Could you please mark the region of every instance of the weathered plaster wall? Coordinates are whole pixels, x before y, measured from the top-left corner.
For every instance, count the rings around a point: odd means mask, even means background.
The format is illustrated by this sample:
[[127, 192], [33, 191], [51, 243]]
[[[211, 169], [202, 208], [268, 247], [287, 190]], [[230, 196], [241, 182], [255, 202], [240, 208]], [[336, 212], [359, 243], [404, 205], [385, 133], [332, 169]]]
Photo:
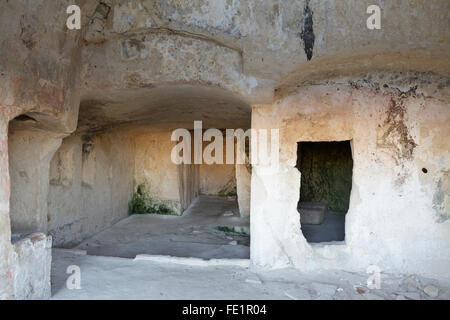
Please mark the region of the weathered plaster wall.
[[[382, 13], [382, 29], [374, 31], [366, 29], [367, 7], [373, 3], [368, 0], [325, 1], [315, 0], [280, 1], [276, 0], [238, 0], [190, 1], [168, 0], [163, 2], [152, 0], [134, 0], [125, 2], [108, 0], [101, 6], [88, 0], [83, 8], [87, 30], [85, 38], [91, 44], [92, 50], [97, 50], [93, 44], [107, 42], [116, 43], [116, 57], [123, 42], [133, 40], [135, 45], [129, 46], [134, 55], [146, 57], [151, 49], [141, 41], [146, 36], [157, 37], [174, 36], [186, 39], [200, 40], [242, 53], [242, 62], [244, 73], [263, 79], [278, 80], [291, 71], [293, 66], [303, 65], [305, 69], [313, 71], [318, 65], [311, 69], [306, 61], [346, 52], [343, 56], [354, 56], [396, 53], [397, 59], [412, 48], [434, 47], [438, 51], [442, 50], [441, 45], [448, 42], [447, 22], [448, 2], [440, 0], [424, 1], [411, 1], [395, 0], [378, 2]], [[150, 61], [159, 61], [158, 55], [148, 55]], [[442, 61], [428, 61], [437, 67]], [[402, 68], [406, 65], [393, 65], [392, 68]], [[332, 72], [331, 64], [327, 64], [326, 69]], [[334, 66], [346, 70], [343, 64]], [[188, 60], [190, 65], [195, 63], [194, 59]], [[425, 56], [416, 58], [428, 60]]]
[[191, 164], [185, 164], [181, 165], [178, 165], [178, 177], [179, 181], [178, 186], [180, 197], [180, 204], [181, 208], [180, 213], [187, 209], [194, 199], [199, 195], [200, 181], [200, 170], [199, 165]]
[[200, 193], [207, 195], [220, 195], [218, 196], [235, 195], [236, 193], [236, 184], [235, 165], [229, 164], [201, 164], [200, 167]]
[[158, 132], [142, 134], [135, 137], [136, 154], [135, 157], [135, 185], [145, 184], [151, 197], [158, 201], [162, 202], [172, 209], [179, 213], [182, 212], [181, 200], [179, 186], [179, 169], [177, 165], [171, 161], [171, 154], [172, 148], [177, 144], [171, 140], [171, 131], [164, 132]]
[[14, 264], [14, 270], [11, 275], [13, 279], [14, 287], [14, 299], [46, 299], [50, 297], [51, 293], [51, 260], [52, 236], [47, 236], [43, 233], [34, 233], [18, 239], [12, 239], [16, 256], [16, 260]]
[[244, 165], [246, 164], [236, 164], [235, 168], [236, 178], [236, 189], [237, 197], [239, 212], [242, 217], [246, 217], [250, 215], [250, 208], [251, 186], [251, 181], [252, 169], [250, 164]]
[[[276, 80], [285, 83], [277, 88], [288, 91], [301, 80], [307, 82], [313, 79], [326, 79], [334, 76], [355, 74], [361, 71], [379, 70], [404, 71], [412, 70], [441, 72], [444, 66], [448, 66], [448, 53], [443, 45], [449, 42], [447, 23], [448, 2], [443, 0], [415, 1], [394, 0], [378, 2], [382, 15], [382, 28], [378, 30], [367, 30], [367, 7], [373, 3], [368, 0], [325, 1], [313, 0], [284, 1], [272, 0], [243, 0], [188, 1], [170, 0], [162, 2], [154, 0], [136, 0], [124, 2], [109, 0], [100, 5], [93, 1], [87, 1], [82, 8], [86, 33], [84, 37], [88, 45], [85, 51], [84, 68], [85, 78], [89, 79], [87, 89], [98, 86], [107, 87], [134, 88], [156, 86], [163, 81], [209, 83], [243, 95], [254, 103], [270, 102]], [[127, 65], [126, 73], [116, 72], [118, 64]], [[136, 62], [146, 65], [145, 71], [137, 67]], [[111, 79], [105, 79], [104, 74], [115, 74]], [[210, 61], [209, 52], [214, 53], [217, 57]], [[202, 57], [202, 65], [195, 59], [197, 55]], [[387, 64], [387, 59], [396, 62]], [[169, 74], [166, 70], [176, 71]]]
[[[428, 1], [418, 0], [410, 1], [398, 0], [373, 2], [369, 0], [348, 0], [344, 1], [322, 0], [310, 0], [305, 2], [304, 9], [309, 8], [312, 15], [311, 27], [302, 29], [307, 31], [303, 38], [312, 39], [308, 47], [307, 42], [303, 41], [304, 49], [312, 48], [312, 55], [311, 60], [303, 59], [287, 76], [282, 78], [276, 86], [275, 96], [280, 97], [288, 95], [294, 91], [296, 86], [312, 84], [321, 81], [344, 76], [363, 77], [365, 73], [377, 71], [404, 72], [414, 71], [419, 72], [433, 72], [448, 75], [450, 67], [448, 45], [450, 41], [450, 37], [447, 31], [447, 17], [450, 7], [449, 1], [432, 0]], [[369, 16], [366, 12], [368, 5], [377, 4], [381, 10], [381, 30], [369, 30], [366, 26], [366, 21]], [[304, 10], [304, 18], [308, 16], [308, 10]]]
[[8, 123], [12, 113], [12, 109], [1, 106], [0, 104], [0, 111], [1, 115], [0, 120], [0, 249], [0, 299], [14, 298], [13, 271], [15, 260], [14, 250], [10, 240], [11, 238], [11, 233], [9, 209], [10, 186], [8, 156]]
[[[0, 29], [5, 31], [0, 33], [0, 139], [0, 224], [0, 299], [25, 298], [47, 298], [50, 293], [49, 273], [45, 272], [50, 262], [50, 255], [46, 254], [44, 247], [33, 243], [20, 245], [23, 250], [11, 244], [10, 240], [11, 234], [10, 214], [9, 210], [10, 184], [8, 165], [7, 128], [9, 120], [25, 112], [37, 119], [42, 129], [66, 134], [75, 129], [78, 109], [78, 80], [81, 57], [80, 34], [70, 33], [64, 27], [66, 18], [64, 14], [53, 14], [54, 11], [64, 13], [70, 1], [35, 1], [19, 0], [17, 1], [1, 1], [0, 6]], [[42, 163], [40, 167], [45, 169], [46, 164]], [[40, 205], [45, 206], [41, 201]]]
[[0, 37], [0, 105], [9, 108], [16, 108], [21, 113], [30, 113], [44, 125], [54, 131], [70, 132], [74, 130], [77, 122], [79, 70], [81, 69], [81, 33], [69, 32], [65, 26], [66, 20], [65, 10], [71, 2], [66, 0], [56, 2], [43, 0], [32, 1], [28, 0], [17, 1], [3, 1], [0, 5], [0, 29], [5, 30]]
[[[285, 1], [272, 0], [238, 1], [178, 1], [135, 0], [126, 2], [106, 0], [101, 4], [95, 0], [75, 1], [82, 7], [82, 31], [70, 31], [65, 27], [67, 6], [74, 3], [68, 0], [17, 0], [0, 2], [0, 30], [8, 30], [0, 35], [0, 298], [14, 298], [13, 273], [18, 264], [10, 238], [9, 197], [10, 193], [7, 144], [7, 126], [10, 119], [22, 113], [30, 114], [46, 129], [69, 135], [76, 128], [81, 82], [85, 96], [94, 97], [104, 92], [109, 106], [126, 88], [125, 109], [138, 90], [146, 100], [145, 89], [173, 84], [211, 85], [227, 89], [254, 103], [272, 103], [275, 85], [277, 98], [295, 94], [296, 87], [343, 75], [362, 76], [364, 72], [376, 70], [435, 72], [448, 76], [450, 67], [448, 21], [449, 2], [445, 0], [415, 1], [378, 1], [382, 11], [382, 30], [370, 31], [365, 28], [367, 5], [372, 4], [370, 0], [326, 1], [313, 0]], [[422, 156], [421, 145], [415, 147], [413, 163], [417, 166], [434, 164], [425, 177], [410, 175], [423, 186], [414, 211], [419, 218], [411, 219], [411, 224], [424, 222], [423, 226], [432, 226], [418, 241], [418, 258], [429, 254], [432, 259], [438, 250], [432, 250], [448, 240], [438, 228], [421, 215], [419, 208], [429, 209], [429, 202], [442, 221], [446, 220], [448, 205], [448, 169], [442, 171], [447, 160], [434, 151], [430, 153], [426, 144], [445, 148], [448, 131], [439, 135], [424, 125], [434, 128], [434, 113], [425, 109], [414, 115], [423, 118], [421, 137], [426, 145]], [[391, 130], [388, 124], [404, 114], [394, 111], [388, 123], [380, 123], [388, 133], [378, 149], [390, 150], [392, 134], [401, 136], [403, 129]], [[411, 260], [413, 252], [408, 252], [392, 257], [392, 265], [398, 266]], [[282, 188], [270, 196], [292, 198], [291, 192], [298, 189], [297, 184], [287, 189]], [[412, 198], [402, 196], [387, 212], [398, 211]], [[439, 98], [440, 89], [433, 93], [435, 100], [448, 104], [448, 96]], [[252, 242], [254, 246], [273, 246], [269, 236], [260, 243]], [[256, 194], [264, 193], [256, 181], [261, 178], [257, 174], [253, 179]], [[286, 224], [286, 228], [298, 229], [293, 213], [289, 213], [293, 224]], [[397, 242], [386, 239], [387, 246], [403, 246], [404, 241]], [[419, 187], [407, 181], [406, 186], [416, 191]], [[256, 215], [256, 226], [263, 229], [266, 222], [259, 223]], [[416, 111], [408, 105], [408, 117]], [[399, 151], [408, 155], [408, 146]], [[432, 245], [424, 247], [430, 236]], [[100, 120], [108, 115], [100, 112]], [[291, 172], [285, 178], [294, 179]], [[276, 222], [272, 227], [281, 230]], [[390, 225], [395, 229], [397, 220]], [[399, 170], [398, 164], [392, 171]]]
[[9, 151], [10, 183], [11, 187], [10, 208], [11, 227], [12, 233], [20, 233], [47, 232], [47, 195], [49, 184], [49, 175], [50, 161], [54, 154], [61, 144], [62, 138], [61, 134], [54, 133], [42, 130], [30, 128], [25, 122], [34, 122], [32, 121], [26, 121], [24, 122], [15, 120], [10, 122], [8, 139]]
[[[3, 191], [0, 203], [0, 218], [1, 236], [0, 241], [2, 250], [0, 250], [0, 299], [44, 299], [50, 297], [50, 270], [52, 237], [45, 235], [47, 226], [45, 193], [48, 189], [48, 170], [51, 157], [61, 142], [61, 135], [38, 129], [33, 129], [25, 122], [10, 121], [8, 127], [8, 120], [17, 115], [12, 107], [8, 110], [1, 109], [0, 136], [3, 129], [4, 139], [0, 149], [0, 171], [3, 175], [0, 181], [7, 184], [7, 188], [0, 188], [0, 195]], [[44, 233], [33, 233], [40, 230]], [[21, 191], [25, 193], [20, 196]]]
[[102, 230], [128, 215], [128, 206], [132, 196], [134, 177], [134, 140], [124, 132], [111, 131], [103, 133], [87, 135], [87, 134], [75, 134], [63, 140], [62, 145], [53, 158], [51, 164], [50, 189], [48, 195], [48, 216], [49, 232], [53, 237], [55, 246], [64, 247], [71, 246], [92, 235]]
[[[235, 165], [220, 164], [180, 165], [174, 164], [171, 159], [171, 154], [173, 147], [178, 143], [171, 141], [171, 131], [166, 131], [162, 132], [150, 132], [137, 135], [135, 139], [136, 147], [135, 174], [135, 180], [136, 186], [145, 183], [148, 189], [150, 196], [156, 200], [164, 203], [177, 212], [182, 213], [199, 193], [210, 195], [231, 195], [236, 193], [236, 180]], [[204, 149], [210, 142], [203, 142]], [[224, 151], [224, 162], [226, 155]]]
[[[194, 83], [216, 85], [238, 93], [249, 93], [256, 84], [256, 80], [248, 79], [242, 74], [242, 64], [239, 52], [203, 40], [175, 35], [156, 35], [150, 34], [134, 38], [122, 40], [111, 40], [101, 46], [93, 45], [86, 47], [84, 77], [85, 85], [89, 90], [118, 88], [150, 88], [159, 83]], [[114, 65], [120, 62], [128, 67], [126, 72]], [[104, 78], [103, 74], [109, 74], [109, 78]]]
[[207, 147], [211, 144], [215, 146], [215, 138], [210, 139], [213, 141], [204, 141], [202, 147], [203, 161], [200, 167], [200, 193], [207, 195], [220, 195], [218, 196], [236, 195], [236, 183], [235, 164], [226, 164], [227, 151], [225, 131], [222, 131], [223, 142], [222, 147], [222, 163], [217, 163], [207, 164], [208, 159], [204, 156], [215, 156], [215, 154], [210, 154], [211, 150]]
[[[448, 124], [450, 119], [448, 78], [416, 74], [404, 75], [383, 73], [369, 76], [358, 81], [343, 79], [308, 87], [298, 88], [297, 93], [278, 101], [272, 105], [254, 106], [252, 116], [252, 128], [280, 128], [280, 169], [275, 173], [267, 173], [261, 165], [253, 166], [251, 210], [252, 224], [251, 260], [256, 265], [266, 267], [279, 267], [290, 265], [306, 270], [317, 268], [337, 268], [353, 270], [364, 270], [371, 264], [377, 265], [384, 271], [405, 272], [447, 277], [450, 269], [450, 232], [448, 198], [448, 189], [442, 189], [447, 183], [450, 164], [450, 152], [448, 144], [444, 142], [450, 134]], [[346, 243], [310, 245], [305, 240], [301, 232], [296, 204], [299, 199], [300, 173], [295, 167], [297, 141], [327, 141], [332, 140], [351, 140], [354, 165], [350, 206], [346, 220]]]

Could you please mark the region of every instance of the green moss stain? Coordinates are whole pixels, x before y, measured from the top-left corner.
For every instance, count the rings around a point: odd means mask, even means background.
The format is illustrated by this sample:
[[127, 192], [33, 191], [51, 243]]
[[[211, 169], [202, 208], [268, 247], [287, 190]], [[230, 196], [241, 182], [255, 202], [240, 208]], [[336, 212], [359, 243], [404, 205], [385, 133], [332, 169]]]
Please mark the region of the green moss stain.
[[236, 183], [234, 179], [235, 178], [232, 178], [218, 191], [217, 196], [225, 197], [228, 196], [236, 196], [237, 194]]
[[300, 197], [301, 201], [326, 201], [328, 204], [328, 209], [334, 211], [347, 212], [349, 207], [350, 194], [352, 185], [352, 173], [353, 163], [349, 141], [341, 142], [304, 142], [298, 143], [297, 156], [297, 167], [301, 173], [301, 182]]
[[151, 198], [147, 190], [148, 190], [145, 184], [139, 184], [132, 196], [129, 206], [129, 210], [130, 214], [150, 214], [173, 215], [180, 215], [168, 207], [164, 204], [158, 202]]
[[230, 226], [232, 227], [226, 226], [218, 226], [214, 227], [214, 229], [219, 231], [227, 233], [231, 233], [241, 235], [249, 235], [249, 231], [248, 228], [244, 227]]

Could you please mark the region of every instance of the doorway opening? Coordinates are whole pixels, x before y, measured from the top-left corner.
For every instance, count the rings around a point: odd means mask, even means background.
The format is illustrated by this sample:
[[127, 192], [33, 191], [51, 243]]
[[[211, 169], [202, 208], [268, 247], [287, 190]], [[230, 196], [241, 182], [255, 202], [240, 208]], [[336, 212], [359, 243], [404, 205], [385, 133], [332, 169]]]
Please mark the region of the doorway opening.
[[297, 142], [297, 163], [296, 167], [301, 173], [300, 199], [298, 203], [298, 209], [303, 235], [309, 243], [340, 241], [345, 241], [345, 217], [349, 207], [352, 184], [352, 176], [353, 162], [350, 141], [335, 141], [331, 142]]

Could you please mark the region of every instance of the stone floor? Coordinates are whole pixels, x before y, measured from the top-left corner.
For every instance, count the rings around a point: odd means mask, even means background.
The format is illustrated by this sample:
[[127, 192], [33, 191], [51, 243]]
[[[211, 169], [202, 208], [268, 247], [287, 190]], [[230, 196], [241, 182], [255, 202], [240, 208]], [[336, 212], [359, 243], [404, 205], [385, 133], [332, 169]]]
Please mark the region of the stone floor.
[[[450, 281], [428, 279], [412, 275], [408, 276], [381, 274], [381, 289], [368, 289], [367, 284], [368, 274], [329, 270], [316, 271], [306, 274], [294, 269], [282, 269], [267, 271], [256, 269], [249, 264], [249, 235], [218, 231], [215, 227], [233, 227], [241, 231], [248, 231], [249, 220], [240, 218], [238, 213], [235, 199], [202, 196], [196, 200], [183, 216], [135, 215], [129, 217], [71, 249], [53, 249], [52, 270], [52, 299], [240, 299], [282, 299], [305, 300], [313, 299], [340, 300], [346, 299], [359, 300], [387, 299], [394, 300], [450, 299]], [[67, 268], [74, 265], [80, 268], [81, 289], [68, 289], [66, 283], [69, 276]], [[336, 230], [337, 219], [329, 214], [322, 226]], [[303, 233], [308, 232], [307, 228], [303, 227]]]
[[[206, 259], [223, 258], [249, 258], [249, 219], [240, 218], [235, 198], [201, 196], [184, 212], [183, 216], [178, 216], [147, 214], [130, 216], [78, 245], [75, 249], [86, 250], [89, 255], [107, 256], [133, 258], [138, 254], [165, 255], [180, 257], [193, 257]], [[233, 227], [238, 231], [248, 234], [240, 234], [216, 230], [215, 227]]]
[[[293, 269], [253, 272], [256, 271], [245, 267], [231, 265], [225, 266], [199, 266], [168, 262], [150, 261], [113, 257], [92, 256], [54, 248], [52, 267], [52, 299], [224, 299], [313, 299], [340, 300], [344, 299], [363, 300], [381, 299], [404, 300], [431, 299], [450, 299], [450, 283], [422, 278], [417, 276], [397, 276], [381, 273], [381, 288], [370, 290], [366, 285], [368, 275], [363, 273], [355, 273], [340, 271], [318, 271], [305, 274]], [[67, 289], [66, 282], [69, 276], [66, 272], [70, 265], [77, 265], [80, 269], [81, 289]]]

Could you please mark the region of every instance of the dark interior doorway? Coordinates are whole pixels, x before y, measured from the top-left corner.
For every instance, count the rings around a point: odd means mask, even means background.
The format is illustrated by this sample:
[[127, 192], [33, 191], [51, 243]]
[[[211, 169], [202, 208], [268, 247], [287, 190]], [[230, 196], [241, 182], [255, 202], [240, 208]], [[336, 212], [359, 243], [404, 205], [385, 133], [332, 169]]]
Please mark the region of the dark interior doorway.
[[297, 167], [301, 173], [300, 199], [298, 206], [303, 234], [308, 242], [314, 242], [345, 241], [345, 216], [348, 210], [352, 185], [352, 172], [353, 164], [350, 141], [340, 141], [338, 142], [298, 142], [297, 147]]

